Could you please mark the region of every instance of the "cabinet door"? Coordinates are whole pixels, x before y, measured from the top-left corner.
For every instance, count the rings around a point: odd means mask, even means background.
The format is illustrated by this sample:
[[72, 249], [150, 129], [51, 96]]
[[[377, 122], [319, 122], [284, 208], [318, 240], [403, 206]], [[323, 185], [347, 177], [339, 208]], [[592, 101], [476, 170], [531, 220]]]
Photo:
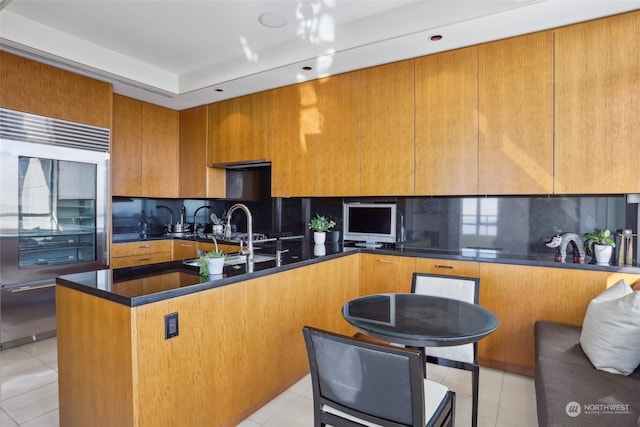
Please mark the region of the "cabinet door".
[[141, 145], [142, 102], [140, 101], [113, 94], [113, 120], [111, 140], [111, 193], [115, 196], [132, 196], [137, 197], [142, 194], [142, 168]]
[[361, 254], [361, 278], [360, 295], [366, 295], [380, 293], [406, 293], [411, 291], [411, 285], [412, 275], [415, 269], [415, 258], [372, 254]]
[[416, 195], [468, 195], [477, 193], [478, 148], [478, 91], [477, 48], [472, 47], [423, 57], [416, 59], [416, 165], [415, 177]]
[[640, 12], [634, 12], [561, 28], [555, 31], [555, 192], [559, 194], [628, 193], [637, 193], [640, 186], [640, 133], [637, 128], [640, 110], [640, 39], [637, 35], [640, 28]]
[[238, 137], [234, 142], [237, 148], [236, 157], [236, 161], [267, 160], [271, 160], [271, 135], [272, 113], [272, 91], [269, 90], [241, 97], [234, 99], [235, 109], [238, 114]]
[[356, 196], [360, 194], [360, 137], [361, 99], [361, 73], [353, 72], [318, 80], [316, 84], [318, 107], [319, 132], [316, 138], [317, 149], [315, 159], [315, 196]]
[[177, 239], [172, 242], [173, 251], [172, 249], [172, 260], [181, 260], [195, 258], [197, 253], [198, 243], [197, 241], [190, 241]]
[[208, 106], [209, 124], [209, 128], [208, 157], [211, 163], [220, 163], [235, 162], [237, 157], [237, 142], [240, 121], [239, 116], [235, 110], [235, 101], [232, 99], [211, 104]]
[[479, 111], [480, 121], [479, 144], [479, 165], [478, 194], [552, 194], [553, 188], [553, 32], [541, 32], [533, 34], [480, 45], [478, 49], [479, 61]]
[[618, 273], [568, 269], [480, 263], [480, 304], [493, 312], [499, 319], [500, 325], [497, 330], [479, 342], [479, 356], [482, 365], [518, 373], [532, 375], [535, 366], [534, 325], [537, 320], [545, 320], [576, 325], [582, 324], [588, 303], [601, 292], [624, 277], [628, 283], [633, 283], [640, 275], [627, 275]]
[[272, 197], [283, 197], [312, 196], [314, 188], [315, 164], [315, 142], [318, 131], [318, 109], [315, 82], [307, 82], [276, 89], [273, 92], [273, 151], [272, 174]]
[[408, 60], [362, 70], [362, 153], [361, 176], [361, 196], [383, 195], [414, 195], [414, 60]]
[[142, 163], [142, 196], [151, 197], [178, 197], [178, 155], [179, 133], [179, 112], [162, 107], [147, 103], [143, 103], [142, 110], [142, 145], [141, 149]]
[[206, 193], [207, 171], [207, 106], [198, 107], [181, 111], [179, 115], [179, 197], [186, 198], [204, 198], [208, 195]]

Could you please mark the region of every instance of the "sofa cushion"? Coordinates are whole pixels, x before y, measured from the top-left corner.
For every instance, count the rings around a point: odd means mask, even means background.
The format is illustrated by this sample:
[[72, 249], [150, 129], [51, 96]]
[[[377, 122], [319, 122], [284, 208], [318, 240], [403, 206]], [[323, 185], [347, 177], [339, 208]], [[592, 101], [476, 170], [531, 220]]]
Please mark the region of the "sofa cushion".
[[592, 364], [598, 369], [617, 374], [628, 375], [636, 369], [640, 363], [640, 292], [632, 290], [625, 281], [621, 280], [595, 298], [589, 303], [583, 324], [580, 339], [580, 345]]
[[[640, 402], [637, 397], [640, 393], [640, 367], [630, 376], [616, 375], [595, 369], [579, 346], [581, 327], [545, 321], [538, 321], [534, 326], [536, 350], [535, 382], [538, 422], [541, 427], [552, 426], [564, 427], [579, 426], [621, 426], [638, 427], [640, 415]], [[580, 413], [575, 411], [578, 406]], [[614, 408], [612, 414], [609, 408]]]

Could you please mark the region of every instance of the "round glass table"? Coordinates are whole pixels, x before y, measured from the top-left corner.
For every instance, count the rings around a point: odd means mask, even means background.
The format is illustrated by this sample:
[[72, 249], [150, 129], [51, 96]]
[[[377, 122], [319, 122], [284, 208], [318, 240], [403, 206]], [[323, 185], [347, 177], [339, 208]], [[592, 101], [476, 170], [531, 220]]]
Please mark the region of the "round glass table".
[[415, 347], [427, 347], [461, 345], [477, 341], [494, 331], [500, 325], [497, 317], [488, 310], [478, 305], [452, 299], [411, 293], [402, 294], [378, 294], [361, 297], [350, 301], [343, 306], [342, 313], [344, 318], [359, 331], [363, 334], [389, 342]]

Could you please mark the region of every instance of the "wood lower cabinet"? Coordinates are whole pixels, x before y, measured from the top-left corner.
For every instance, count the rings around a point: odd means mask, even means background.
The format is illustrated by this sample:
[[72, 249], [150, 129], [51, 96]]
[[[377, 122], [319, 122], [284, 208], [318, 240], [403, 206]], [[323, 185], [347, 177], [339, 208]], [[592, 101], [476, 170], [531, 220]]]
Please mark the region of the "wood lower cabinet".
[[197, 254], [198, 246], [199, 242], [192, 240], [187, 240], [175, 239], [172, 243], [172, 260], [178, 260], [191, 259], [195, 258]]
[[169, 197], [174, 198], [178, 196], [178, 165], [179, 119], [178, 112], [162, 107], [114, 94], [113, 99], [114, 104], [111, 163], [111, 171], [112, 195], [117, 196], [148, 197]]
[[361, 185], [360, 196], [368, 196], [413, 195], [415, 190], [414, 183], [414, 99], [415, 92], [414, 81], [414, 60], [408, 60], [364, 69], [360, 72], [362, 80], [362, 104]]
[[[360, 281], [359, 255], [340, 258], [254, 279], [136, 307], [129, 307], [61, 286], [56, 289], [58, 332], [60, 425], [101, 427], [226, 426], [236, 425], [308, 373], [309, 369], [301, 328], [308, 325], [345, 334], [354, 334], [354, 329], [342, 318], [341, 309], [345, 302], [358, 296], [358, 285]], [[167, 340], [164, 335], [164, 315], [179, 313], [179, 335]]]
[[[226, 244], [218, 243], [218, 250], [228, 254], [237, 253], [240, 249], [239, 245]], [[204, 242], [198, 242], [197, 247], [198, 250], [207, 252], [214, 251], [215, 247], [214, 243]]]
[[416, 258], [410, 257], [370, 254], [360, 254], [361, 263], [360, 264], [361, 272], [360, 295], [366, 295], [380, 293], [406, 293], [411, 291], [411, 285], [412, 275], [415, 270]]
[[155, 240], [157, 241], [136, 242], [111, 244], [111, 258], [110, 267], [113, 269], [166, 262], [172, 260], [172, 240]]
[[640, 11], [629, 13], [561, 28], [555, 31], [555, 169], [554, 192], [558, 194], [584, 194], [637, 193], [640, 188], [640, 133], [637, 128], [640, 115], [640, 55], [640, 39], [637, 35], [640, 28]]
[[551, 194], [553, 190], [553, 127], [554, 123], [553, 112], [554, 99], [553, 84], [553, 32], [547, 31], [478, 45], [479, 77], [479, 120], [478, 194]]
[[478, 68], [477, 47], [472, 47], [423, 57], [415, 60], [416, 85], [415, 140], [415, 195], [463, 195], [478, 194]]
[[640, 278], [638, 274], [633, 275], [607, 272], [600, 272], [562, 268], [551, 268], [485, 263], [480, 263], [480, 300], [482, 305], [494, 313], [501, 323], [497, 330], [479, 342], [479, 357], [481, 365], [532, 376], [535, 365], [534, 325], [537, 320], [545, 320], [577, 325], [582, 324], [588, 303], [601, 292], [622, 278], [631, 283]]

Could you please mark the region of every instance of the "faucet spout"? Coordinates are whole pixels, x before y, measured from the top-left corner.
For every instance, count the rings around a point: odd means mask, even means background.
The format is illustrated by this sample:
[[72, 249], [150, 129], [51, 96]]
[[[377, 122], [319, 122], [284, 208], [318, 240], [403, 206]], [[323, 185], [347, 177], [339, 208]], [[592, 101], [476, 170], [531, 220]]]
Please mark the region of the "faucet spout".
[[251, 212], [247, 206], [241, 203], [237, 203], [232, 206], [229, 209], [227, 213], [227, 229], [231, 230], [230, 229], [231, 225], [230, 223], [232, 214], [235, 210], [240, 209], [244, 211], [246, 215], [247, 227], [247, 253], [247, 272], [251, 274], [254, 270], [254, 254], [253, 243], [252, 220], [252, 216]]
[[[197, 234], [196, 216], [200, 209], [206, 208], [210, 211], [211, 207], [207, 205], [204, 205], [199, 207], [194, 211], [193, 220], [193, 231]], [[205, 227], [207, 221], [205, 219]]]

